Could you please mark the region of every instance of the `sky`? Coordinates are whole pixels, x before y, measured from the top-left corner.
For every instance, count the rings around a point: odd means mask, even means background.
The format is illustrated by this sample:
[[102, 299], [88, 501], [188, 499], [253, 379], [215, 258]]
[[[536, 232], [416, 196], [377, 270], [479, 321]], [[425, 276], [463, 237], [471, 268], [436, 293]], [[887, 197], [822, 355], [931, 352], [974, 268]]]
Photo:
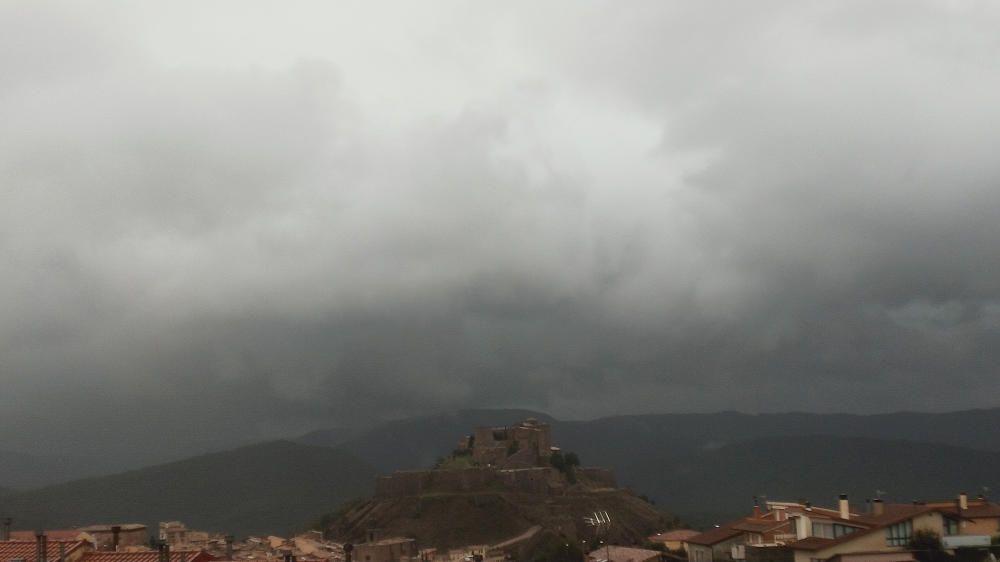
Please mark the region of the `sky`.
[[524, 407], [571, 419], [656, 412], [840, 412], [935, 411], [1000, 406], [1000, 157], [1000, 6], [986, 1], [779, 1], [315, 2], [196, 1], [99, 3], [0, 0], [0, 450], [169, 453], [462, 408]]

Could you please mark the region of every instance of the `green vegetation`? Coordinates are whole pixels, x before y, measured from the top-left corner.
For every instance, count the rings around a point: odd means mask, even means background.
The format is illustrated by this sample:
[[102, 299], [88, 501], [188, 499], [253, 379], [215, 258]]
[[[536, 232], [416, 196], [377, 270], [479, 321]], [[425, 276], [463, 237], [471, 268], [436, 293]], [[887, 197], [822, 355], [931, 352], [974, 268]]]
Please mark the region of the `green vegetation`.
[[939, 534], [930, 530], [920, 529], [914, 532], [910, 541], [908, 547], [913, 553], [914, 558], [920, 562], [949, 562], [953, 559], [952, 555], [945, 551]]
[[479, 465], [473, 459], [471, 455], [464, 455], [443, 457], [438, 459], [433, 468], [436, 470], [461, 469], [474, 467]]
[[575, 484], [577, 481], [575, 470], [580, 464], [579, 456], [572, 452], [563, 455], [561, 451], [555, 451], [550, 457], [550, 464], [560, 472], [565, 475], [569, 483]]

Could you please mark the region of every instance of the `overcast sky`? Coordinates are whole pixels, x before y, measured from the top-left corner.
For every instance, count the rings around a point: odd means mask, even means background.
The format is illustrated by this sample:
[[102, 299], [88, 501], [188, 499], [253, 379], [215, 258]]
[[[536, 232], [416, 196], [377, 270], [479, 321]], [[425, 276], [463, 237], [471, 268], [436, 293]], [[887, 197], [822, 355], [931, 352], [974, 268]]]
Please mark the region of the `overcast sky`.
[[0, 449], [147, 447], [152, 435], [169, 435], [165, 447], [274, 436], [326, 426], [468, 407], [530, 407], [571, 419], [645, 412], [946, 410], [1000, 405], [1000, 8], [994, 2], [641, 2], [101, 2], [0, 1]]

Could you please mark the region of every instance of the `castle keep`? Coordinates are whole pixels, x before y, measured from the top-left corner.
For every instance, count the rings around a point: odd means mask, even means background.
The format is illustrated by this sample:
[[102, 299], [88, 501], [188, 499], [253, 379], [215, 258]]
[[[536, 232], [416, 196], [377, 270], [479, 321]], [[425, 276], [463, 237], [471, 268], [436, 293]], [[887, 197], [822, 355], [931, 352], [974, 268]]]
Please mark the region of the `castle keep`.
[[549, 459], [553, 451], [549, 425], [534, 418], [529, 418], [522, 423], [512, 426], [479, 427], [473, 435], [467, 436], [459, 443], [459, 450], [471, 452], [474, 461], [481, 466], [490, 466], [503, 469], [530, 468], [549, 465]]
[[[552, 456], [560, 453], [559, 447], [553, 447], [549, 425], [532, 418], [518, 424], [509, 426], [478, 427], [475, 432], [462, 438], [455, 455], [471, 458], [473, 466], [438, 470], [400, 471], [379, 477], [376, 483], [376, 497], [394, 497], [417, 496], [429, 493], [472, 493], [500, 489], [538, 495], [558, 496], [565, 493], [570, 482], [551, 465]], [[616, 485], [613, 473], [608, 469], [575, 467], [573, 476], [584, 482], [587, 487], [597, 489], [614, 489]]]

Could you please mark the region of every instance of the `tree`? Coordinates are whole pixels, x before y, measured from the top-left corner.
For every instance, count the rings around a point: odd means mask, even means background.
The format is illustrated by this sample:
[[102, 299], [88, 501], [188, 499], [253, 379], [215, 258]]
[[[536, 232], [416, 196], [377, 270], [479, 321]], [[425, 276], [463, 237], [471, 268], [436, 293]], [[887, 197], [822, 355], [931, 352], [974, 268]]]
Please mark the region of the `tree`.
[[550, 464], [559, 471], [565, 473], [566, 469], [566, 461], [564, 457], [560, 451], [556, 451], [551, 454], [550, 459]]
[[915, 530], [907, 547], [913, 552], [914, 558], [920, 562], [951, 562], [954, 558], [945, 551], [939, 534], [933, 531], [923, 529]]

